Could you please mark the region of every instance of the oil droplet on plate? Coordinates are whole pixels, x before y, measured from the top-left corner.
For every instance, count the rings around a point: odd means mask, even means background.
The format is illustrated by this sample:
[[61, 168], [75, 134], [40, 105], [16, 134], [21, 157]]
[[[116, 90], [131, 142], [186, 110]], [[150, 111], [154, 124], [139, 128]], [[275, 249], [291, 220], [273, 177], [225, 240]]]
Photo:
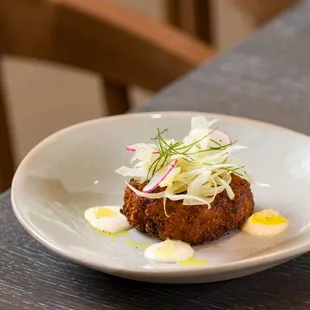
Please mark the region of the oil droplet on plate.
[[129, 231], [123, 231], [116, 233], [110, 233], [103, 231], [101, 231], [97, 229], [94, 230], [99, 233], [102, 237], [109, 237], [112, 244], [114, 244], [116, 240], [118, 237], [127, 236], [129, 235]]
[[191, 258], [184, 260], [178, 261], [178, 264], [182, 266], [202, 266], [208, 263], [207, 262], [205, 259], [196, 259], [195, 257], [191, 257]]
[[127, 242], [126, 240], [126, 245], [132, 247], [138, 248], [140, 249], [144, 249], [148, 248], [151, 244], [152, 243], [146, 243], [134, 241], [128, 240]]

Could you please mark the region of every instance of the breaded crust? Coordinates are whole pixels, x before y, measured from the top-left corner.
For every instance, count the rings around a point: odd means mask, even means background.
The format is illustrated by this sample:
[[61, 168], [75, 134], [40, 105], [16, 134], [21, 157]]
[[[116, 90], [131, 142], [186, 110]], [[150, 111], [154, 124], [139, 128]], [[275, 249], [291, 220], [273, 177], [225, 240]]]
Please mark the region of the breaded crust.
[[[249, 182], [235, 175], [232, 175], [232, 180], [230, 185], [235, 194], [235, 200], [230, 200], [225, 190], [217, 195], [209, 210], [207, 205], [184, 206], [181, 201], [172, 201], [167, 199], [166, 206], [166, 210], [169, 217], [165, 215], [162, 199], [150, 199], [138, 196], [127, 186], [124, 197], [124, 205], [121, 212], [126, 216], [128, 220], [135, 228], [152, 236], [160, 238], [162, 240], [170, 239], [179, 240], [192, 244], [199, 244], [219, 238], [240, 227], [251, 215], [254, 209], [254, 201]], [[131, 179], [130, 184], [137, 189], [141, 191], [145, 185]]]

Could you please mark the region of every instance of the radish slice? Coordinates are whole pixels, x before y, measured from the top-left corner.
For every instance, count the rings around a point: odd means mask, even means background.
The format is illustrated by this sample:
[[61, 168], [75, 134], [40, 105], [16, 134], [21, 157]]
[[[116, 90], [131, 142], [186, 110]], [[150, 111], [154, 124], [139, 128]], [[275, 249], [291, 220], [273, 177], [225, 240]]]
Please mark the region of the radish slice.
[[215, 129], [217, 130], [214, 130], [210, 129], [210, 132], [212, 132], [210, 136], [210, 139], [214, 140], [222, 145], [225, 145], [233, 143], [229, 135], [226, 133], [222, 131]]
[[161, 182], [167, 178], [172, 171], [176, 165], [178, 161], [179, 160], [175, 159], [167, 165], [162, 168], [156, 172], [152, 179], [149, 182], [143, 189], [142, 191], [146, 193], [152, 192]]
[[126, 146], [126, 150], [132, 152], [136, 152], [138, 147], [143, 144], [141, 143], [137, 143], [139, 144], [130, 144]]
[[[141, 145], [145, 144], [143, 143], [140, 143], [136, 144], [131, 144], [126, 146], [126, 150], [130, 152], [136, 152], [138, 147]], [[161, 152], [155, 151], [153, 152], [151, 153], [153, 154], [158, 154]]]

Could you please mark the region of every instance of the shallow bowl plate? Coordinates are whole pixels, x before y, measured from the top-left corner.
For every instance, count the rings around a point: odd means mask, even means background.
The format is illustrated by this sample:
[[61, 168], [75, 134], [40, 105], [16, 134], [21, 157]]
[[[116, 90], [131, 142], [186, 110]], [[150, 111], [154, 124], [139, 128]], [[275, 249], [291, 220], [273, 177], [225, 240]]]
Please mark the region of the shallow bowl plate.
[[[60, 131], [47, 138], [32, 150], [22, 162], [15, 175], [12, 187], [12, 200], [14, 212], [20, 222], [30, 234], [49, 249], [73, 261], [116, 276], [143, 281], [165, 283], [194, 283], [218, 281], [242, 276], [263, 270], [279, 264], [310, 250], [310, 211], [308, 195], [310, 187], [310, 137], [272, 125], [246, 119], [219, 115], [188, 112], [169, 112], [122, 115], [95, 120], [79, 124]], [[129, 164], [130, 154], [125, 151], [125, 146], [132, 143], [147, 141], [156, 135], [157, 128], [163, 129], [167, 128], [171, 137], [182, 138], [189, 130], [191, 116], [202, 114], [211, 119], [219, 119], [218, 126], [230, 134], [233, 140], [238, 140], [238, 144], [245, 145], [248, 149], [238, 152], [238, 156], [243, 162], [254, 179], [253, 190], [257, 210], [271, 208], [280, 211], [290, 222], [289, 230], [280, 235], [269, 238], [254, 237], [237, 231], [217, 241], [195, 247], [196, 259], [206, 259], [207, 264], [200, 266], [183, 266], [172, 264], [151, 263], [143, 255], [144, 247], [158, 241], [132, 229], [128, 233], [112, 236], [96, 232], [84, 220], [83, 213], [86, 208], [98, 205], [122, 205], [124, 187], [124, 178], [114, 172], [119, 166]]]

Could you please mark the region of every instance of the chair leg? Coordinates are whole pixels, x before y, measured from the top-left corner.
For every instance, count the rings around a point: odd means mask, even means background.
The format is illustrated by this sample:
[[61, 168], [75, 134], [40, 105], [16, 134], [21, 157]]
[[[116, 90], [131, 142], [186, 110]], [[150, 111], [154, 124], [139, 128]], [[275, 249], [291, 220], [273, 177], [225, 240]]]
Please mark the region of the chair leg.
[[130, 102], [127, 87], [124, 85], [116, 82], [110, 79], [105, 78], [103, 82], [103, 86], [105, 94], [105, 97], [108, 109], [108, 114], [111, 115], [115, 115], [124, 113], [128, 111], [130, 107]]
[[13, 152], [10, 138], [9, 125], [8, 117], [7, 108], [5, 100], [5, 95], [3, 77], [3, 73], [1, 69], [1, 57], [0, 59], [0, 192], [1, 192], [7, 189], [11, 186], [11, 183], [14, 172]]

